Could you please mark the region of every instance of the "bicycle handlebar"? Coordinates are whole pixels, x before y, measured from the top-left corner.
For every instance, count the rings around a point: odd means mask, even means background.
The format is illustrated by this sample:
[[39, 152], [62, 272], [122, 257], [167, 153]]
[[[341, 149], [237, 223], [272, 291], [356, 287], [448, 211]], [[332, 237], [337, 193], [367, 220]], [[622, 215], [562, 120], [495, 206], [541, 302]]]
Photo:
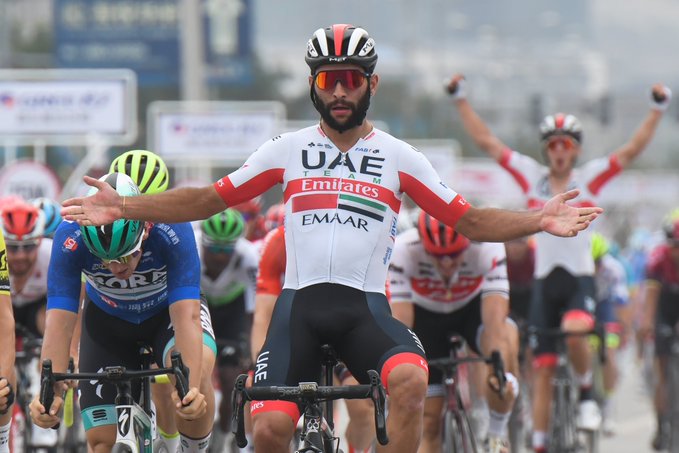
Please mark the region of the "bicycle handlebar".
[[375, 422], [377, 438], [381, 445], [386, 445], [388, 441], [385, 412], [386, 393], [378, 373], [373, 370], [369, 370], [370, 385], [332, 386], [320, 386], [315, 382], [304, 382], [296, 386], [246, 387], [247, 374], [242, 374], [237, 378], [232, 395], [233, 416], [232, 421], [232, 431], [236, 438], [237, 444], [240, 448], [246, 447], [248, 443], [245, 436], [244, 423], [244, 406], [247, 401], [282, 400], [306, 404], [312, 404], [329, 400], [344, 399], [365, 399], [369, 398], [373, 401], [375, 410]]
[[559, 328], [549, 329], [545, 329], [532, 326], [527, 327], [527, 333], [530, 335], [540, 335], [547, 336], [559, 339], [565, 339], [571, 337], [585, 337], [595, 335], [599, 340], [599, 360], [601, 364], [606, 364], [606, 333], [604, 324], [597, 323], [592, 330], [579, 332], [565, 331]]
[[171, 356], [171, 360], [172, 366], [168, 368], [148, 369], [142, 370], [128, 370], [122, 366], [113, 366], [104, 368], [103, 372], [89, 373], [74, 373], [70, 372], [60, 373], [54, 373], [52, 367], [52, 361], [48, 359], [43, 360], [41, 373], [39, 401], [45, 408], [48, 412], [54, 400], [54, 384], [59, 381], [70, 380], [97, 380], [111, 383], [120, 382], [128, 382], [139, 379], [165, 374], [174, 374], [176, 378], [175, 384], [180, 400], [184, 398], [188, 392], [189, 388], [188, 380], [189, 376], [189, 369], [184, 365], [180, 352], [174, 351]]
[[501, 399], [503, 399], [506, 382], [503, 359], [499, 351], [493, 350], [490, 356], [486, 357], [482, 356], [470, 357], [471, 356], [459, 357], [456, 356], [429, 360], [428, 363], [430, 367], [435, 367], [441, 369], [445, 374], [452, 367], [467, 363], [485, 363], [492, 366], [493, 370], [493, 376], [498, 380], [498, 388], [491, 387], [497, 392]]

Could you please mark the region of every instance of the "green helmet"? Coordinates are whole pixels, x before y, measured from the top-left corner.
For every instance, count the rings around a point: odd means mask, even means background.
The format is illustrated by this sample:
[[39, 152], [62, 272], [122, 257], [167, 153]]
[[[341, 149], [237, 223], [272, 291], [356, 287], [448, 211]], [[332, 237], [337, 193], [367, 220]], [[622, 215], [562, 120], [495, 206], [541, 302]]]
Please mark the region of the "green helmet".
[[[88, 249], [96, 256], [105, 260], [114, 260], [127, 255], [139, 249], [143, 235], [143, 222], [135, 220], [119, 219], [110, 224], [99, 226], [80, 226], [83, 239]], [[139, 189], [129, 176], [121, 173], [110, 173], [99, 179], [112, 186], [120, 196], [135, 196], [140, 195]], [[88, 195], [96, 193], [99, 189], [93, 188]]]
[[608, 240], [600, 233], [594, 232], [591, 237], [591, 251], [593, 259], [596, 261], [600, 259], [608, 253], [610, 246]]
[[167, 167], [163, 160], [156, 154], [150, 151], [144, 150], [132, 150], [124, 153], [115, 159], [111, 164], [109, 172], [116, 172], [125, 174], [131, 178], [137, 185], [142, 193], [147, 194], [153, 194], [163, 192], [168, 188], [169, 180], [169, 176]]
[[205, 238], [212, 242], [227, 243], [233, 243], [243, 236], [245, 227], [245, 222], [241, 213], [236, 210], [228, 207], [227, 209], [201, 222], [201, 229]]

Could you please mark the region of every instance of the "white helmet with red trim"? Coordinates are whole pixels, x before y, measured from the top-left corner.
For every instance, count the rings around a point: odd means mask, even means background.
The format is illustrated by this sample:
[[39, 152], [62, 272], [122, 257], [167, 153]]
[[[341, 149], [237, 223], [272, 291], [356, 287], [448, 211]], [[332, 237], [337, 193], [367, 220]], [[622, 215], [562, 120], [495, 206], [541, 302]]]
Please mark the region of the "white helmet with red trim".
[[348, 63], [357, 65], [363, 68], [367, 74], [372, 74], [377, 62], [377, 55], [374, 41], [365, 29], [347, 24], [335, 24], [328, 27], [317, 29], [307, 44], [307, 49], [305, 59], [313, 75], [320, 66], [328, 64], [344, 64]]
[[582, 141], [582, 127], [580, 122], [574, 115], [561, 113], [545, 116], [540, 126], [541, 139], [544, 144], [552, 137], [562, 135], [568, 136], [575, 140], [579, 145]]

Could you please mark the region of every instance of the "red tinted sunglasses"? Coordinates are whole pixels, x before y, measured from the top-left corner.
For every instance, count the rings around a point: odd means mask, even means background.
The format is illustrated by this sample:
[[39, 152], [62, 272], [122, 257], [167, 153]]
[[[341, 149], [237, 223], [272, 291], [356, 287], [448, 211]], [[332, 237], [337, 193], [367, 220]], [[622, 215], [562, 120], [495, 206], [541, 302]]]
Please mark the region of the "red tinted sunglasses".
[[315, 83], [318, 88], [324, 91], [332, 91], [339, 81], [346, 90], [354, 90], [363, 86], [370, 75], [357, 69], [346, 69], [344, 70], [339, 70], [319, 71], [315, 76]]
[[559, 143], [564, 149], [569, 150], [575, 148], [576, 144], [572, 138], [566, 137], [554, 137], [547, 142], [547, 148], [552, 149], [556, 148]]

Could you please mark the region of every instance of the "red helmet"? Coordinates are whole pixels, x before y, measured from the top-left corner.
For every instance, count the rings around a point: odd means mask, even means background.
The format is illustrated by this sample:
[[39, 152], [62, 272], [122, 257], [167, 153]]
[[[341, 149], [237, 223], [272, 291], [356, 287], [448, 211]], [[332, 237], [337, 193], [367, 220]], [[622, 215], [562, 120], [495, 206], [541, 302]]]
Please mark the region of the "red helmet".
[[421, 211], [418, 220], [418, 229], [421, 240], [424, 247], [427, 252], [434, 255], [440, 255], [457, 254], [463, 252], [469, 246], [470, 242], [468, 238], [457, 232], [453, 228], [446, 225], [423, 211]]
[[21, 199], [14, 200], [3, 206], [1, 215], [3, 232], [6, 239], [16, 241], [35, 239], [42, 237], [44, 232], [44, 215], [40, 209], [32, 204]]
[[265, 217], [265, 227], [268, 232], [283, 224], [285, 215], [285, 206], [282, 202], [271, 206], [267, 211]]

